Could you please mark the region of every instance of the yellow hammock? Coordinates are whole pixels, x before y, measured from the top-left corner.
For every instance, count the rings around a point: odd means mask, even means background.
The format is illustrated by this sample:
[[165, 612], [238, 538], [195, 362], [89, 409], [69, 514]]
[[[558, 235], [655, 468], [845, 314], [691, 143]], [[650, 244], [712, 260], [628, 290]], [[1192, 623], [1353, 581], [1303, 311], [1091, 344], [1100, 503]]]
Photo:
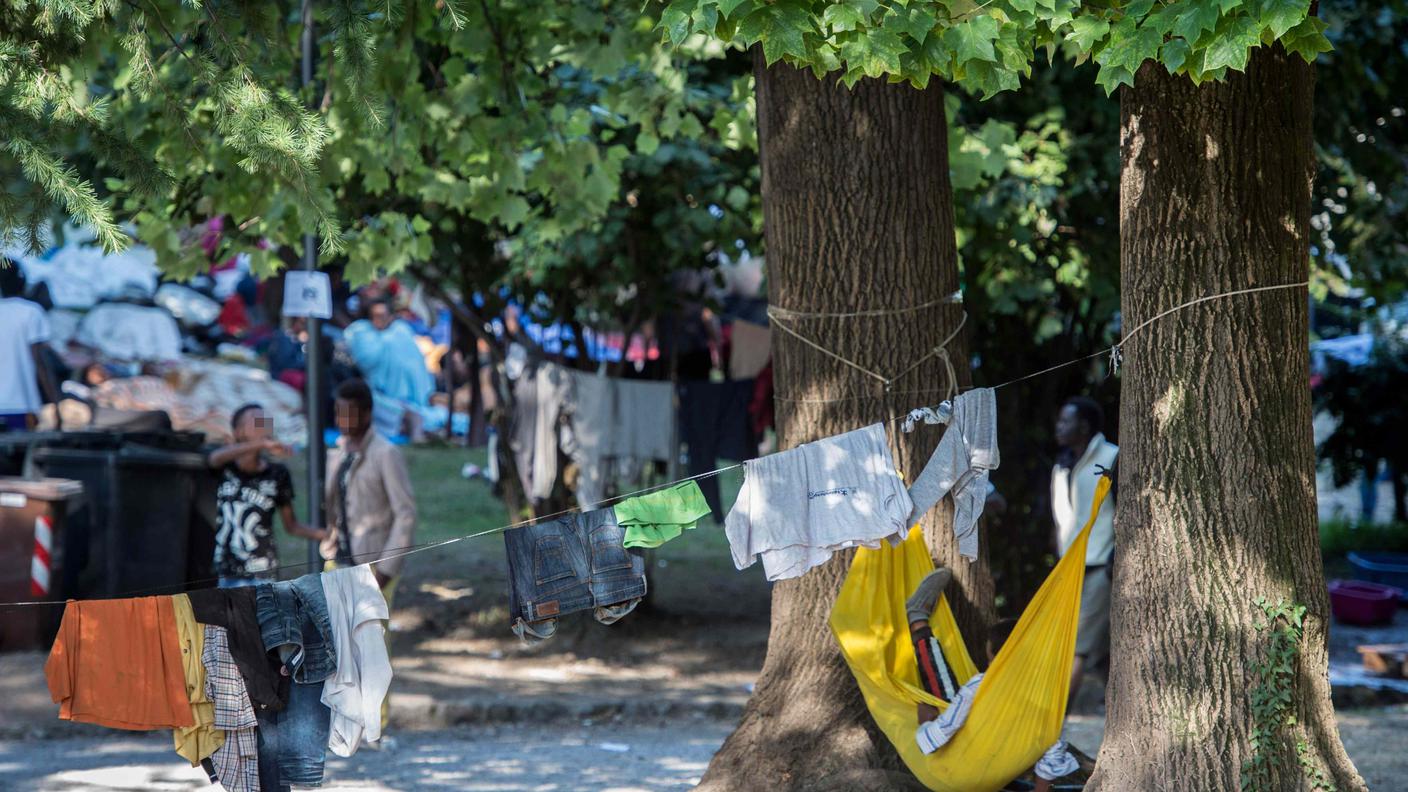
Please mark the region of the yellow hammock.
[[[922, 689], [904, 607], [907, 597], [934, 567], [920, 531], [915, 530], [900, 546], [858, 550], [832, 612], [829, 622], [874, 718], [916, 777], [930, 789], [945, 792], [979, 792], [999, 789], [1029, 769], [1061, 735], [1076, 637], [1088, 533], [1111, 484], [1108, 477], [1102, 477], [1095, 494], [1090, 519], [1021, 615], [1017, 625], [983, 677], [964, 725], [946, 745], [926, 756], [916, 744], [917, 701], [943, 708], [947, 705]], [[941, 598], [931, 620], [931, 629], [959, 685], [978, 672], [973, 660], [969, 657], [946, 598]]]

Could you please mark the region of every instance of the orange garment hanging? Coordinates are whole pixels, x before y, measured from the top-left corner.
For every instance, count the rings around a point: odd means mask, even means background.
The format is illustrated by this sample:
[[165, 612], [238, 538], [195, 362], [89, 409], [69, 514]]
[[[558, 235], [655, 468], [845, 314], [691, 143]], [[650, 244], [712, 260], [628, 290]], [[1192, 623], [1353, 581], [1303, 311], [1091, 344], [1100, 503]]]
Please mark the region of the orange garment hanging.
[[[944, 792], [994, 792], [1030, 768], [1060, 736], [1065, 714], [1084, 574], [1085, 550], [1091, 526], [1110, 487], [1110, 478], [1103, 477], [1096, 490], [1090, 519], [1025, 609], [1013, 631], [985, 673], [965, 723], [948, 743], [932, 754], [922, 754], [915, 739], [918, 701], [946, 709], [947, 705], [921, 688], [904, 601], [934, 567], [920, 531], [915, 530], [900, 546], [858, 550], [832, 612], [829, 622], [874, 719], [896, 748], [908, 768], [927, 788]], [[978, 672], [965, 647], [946, 598], [941, 597], [929, 624], [957, 681], [965, 682]]]
[[141, 730], [190, 727], [196, 725], [188, 698], [172, 598], [168, 596], [67, 602], [59, 632], [44, 669], [53, 702], [61, 704], [59, 718], [122, 729]]

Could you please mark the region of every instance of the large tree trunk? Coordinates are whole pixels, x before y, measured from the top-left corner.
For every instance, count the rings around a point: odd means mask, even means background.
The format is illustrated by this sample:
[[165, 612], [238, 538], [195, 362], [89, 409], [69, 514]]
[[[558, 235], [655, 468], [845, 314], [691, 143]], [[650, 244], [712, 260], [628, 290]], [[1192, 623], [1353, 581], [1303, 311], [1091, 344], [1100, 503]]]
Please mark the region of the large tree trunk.
[[[1116, 529], [1112, 661], [1106, 734], [1090, 789], [1318, 789], [1315, 774], [1341, 791], [1365, 788], [1338, 739], [1327, 676], [1328, 603], [1318, 541], [1308, 362], [1308, 309], [1305, 289], [1294, 288], [1227, 297], [1189, 307], [1137, 331], [1126, 345], [1121, 414], [1123, 445]], [[1277, 47], [1257, 49], [1246, 72], [1200, 88], [1149, 63], [1122, 96], [1121, 282], [1126, 331], [1176, 304], [1220, 292], [1304, 281], [1307, 277], [1312, 151], [1313, 68]], [[1257, 598], [1307, 607], [1304, 635], [1282, 681], [1256, 668], [1271, 656], [1272, 634]], [[1291, 694], [1287, 712], [1272, 718], [1253, 698], [1280, 689]], [[1260, 761], [1266, 774], [1243, 781], [1244, 770]], [[1250, 743], [1261, 734], [1261, 760]]]
[[[937, 300], [958, 287], [943, 91], [938, 85], [924, 91], [867, 79], [850, 89], [783, 64], [766, 69], [755, 52], [763, 199], [770, 304], [796, 312], [833, 312], [905, 308]], [[853, 555], [846, 551], [802, 577], [775, 585], [768, 652], [759, 681], [739, 726], [712, 761], [701, 790], [902, 790], [916, 784], [873, 723], [826, 622]], [[895, 384], [888, 396], [876, 381], [782, 331], [773, 332], [779, 440], [783, 449], [901, 415], [913, 406], [941, 402], [950, 387], [941, 361], [933, 357]], [[901, 373], [947, 337], [961, 319], [961, 306], [948, 304], [883, 316], [793, 318], [788, 324], [821, 346], [888, 378]], [[992, 583], [981, 560], [971, 565], [959, 559], [946, 510], [936, 508], [921, 524], [938, 561], [955, 568], [957, 583], [949, 591], [967, 637], [980, 636], [992, 607]], [[895, 437], [899, 470], [916, 476], [940, 436], [934, 427]], [[956, 368], [966, 376], [966, 346], [961, 336], [948, 346]]]

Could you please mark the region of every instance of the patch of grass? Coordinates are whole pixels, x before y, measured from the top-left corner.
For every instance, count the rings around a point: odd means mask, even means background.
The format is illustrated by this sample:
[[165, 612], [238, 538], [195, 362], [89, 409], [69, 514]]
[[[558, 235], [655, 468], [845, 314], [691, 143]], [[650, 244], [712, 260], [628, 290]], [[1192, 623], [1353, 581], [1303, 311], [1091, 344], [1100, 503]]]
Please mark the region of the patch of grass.
[[[506, 524], [508, 520], [502, 502], [493, 497], [488, 485], [481, 480], [467, 481], [459, 473], [466, 462], [482, 466], [487, 462], [485, 448], [430, 447], [403, 447], [418, 508], [418, 528], [415, 540], [418, 545], [479, 532]], [[281, 565], [290, 568], [307, 560], [307, 541], [290, 536], [280, 530], [278, 540]], [[301, 519], [305, 516], [307, 489], [306, 458], [299, 456], [285, 460], [295, 481], [295, 510]]]
[[[485, 448], [470, 449], [448, 446], [403, 446], [416, 499], [419, 519], [416, 544], [426, 544], [493, 529], [511, 522], [501, 500], [493, 496], [490, 485], [482, 479], [467, 481], [461, 475], [461, 469], [467, 462], [483, 467], [487, 461]], [[669, 576], [673, 573], [712, 579], [736, 574], [724, 528], [706, 518], [698, 527], [654, 551], [650, 557], [660, 574]], [[487, 536], [431, 552], [459, 570], [459, 574], [479, 579], [472, 566], [479, 558], [495, 565], [503, 565], [503, 540]], [[279, 529], [278, 542], [281, 566], [292, 576], [302, 572], [307, 559], [307, 541], [290, 536]], [[307, 493], [305, 457], [285, 459], [295, 484], [295, 511], [303, 518]], [[742, 483], [743, 471], [738, 469], [719, 475], [721, 496], [725, 511], [731, 506]]]
[[1408, 551], [1408, 524], [1399, 523], [1381, 524], [1343, 520], [1329, 520], [1320, 523], [1320, 542], [1323, 555], [1327, 558], [1341, 557], [1352, 551], [1378, 551], [1401, 552]]

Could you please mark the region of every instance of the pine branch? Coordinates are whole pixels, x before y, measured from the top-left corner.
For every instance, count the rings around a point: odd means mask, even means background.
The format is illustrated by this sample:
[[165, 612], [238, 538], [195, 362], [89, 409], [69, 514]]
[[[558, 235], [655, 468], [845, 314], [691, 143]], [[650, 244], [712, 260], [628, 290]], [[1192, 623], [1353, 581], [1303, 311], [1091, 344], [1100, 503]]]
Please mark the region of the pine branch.
[[69, 215], [92, 229], [103, 248], [111, 253], [125, 249], [129, 242], [127, 235], [113, 220], [110, 203], [98, 198], [91, 185], [82, 179], [74, 168], [44, 151], [30, 139], [20, 136], [15, 129], [5, 143], [5, 147], [18, 161], [26, 179], [41, 188], [53, 202], [62, 204]]

